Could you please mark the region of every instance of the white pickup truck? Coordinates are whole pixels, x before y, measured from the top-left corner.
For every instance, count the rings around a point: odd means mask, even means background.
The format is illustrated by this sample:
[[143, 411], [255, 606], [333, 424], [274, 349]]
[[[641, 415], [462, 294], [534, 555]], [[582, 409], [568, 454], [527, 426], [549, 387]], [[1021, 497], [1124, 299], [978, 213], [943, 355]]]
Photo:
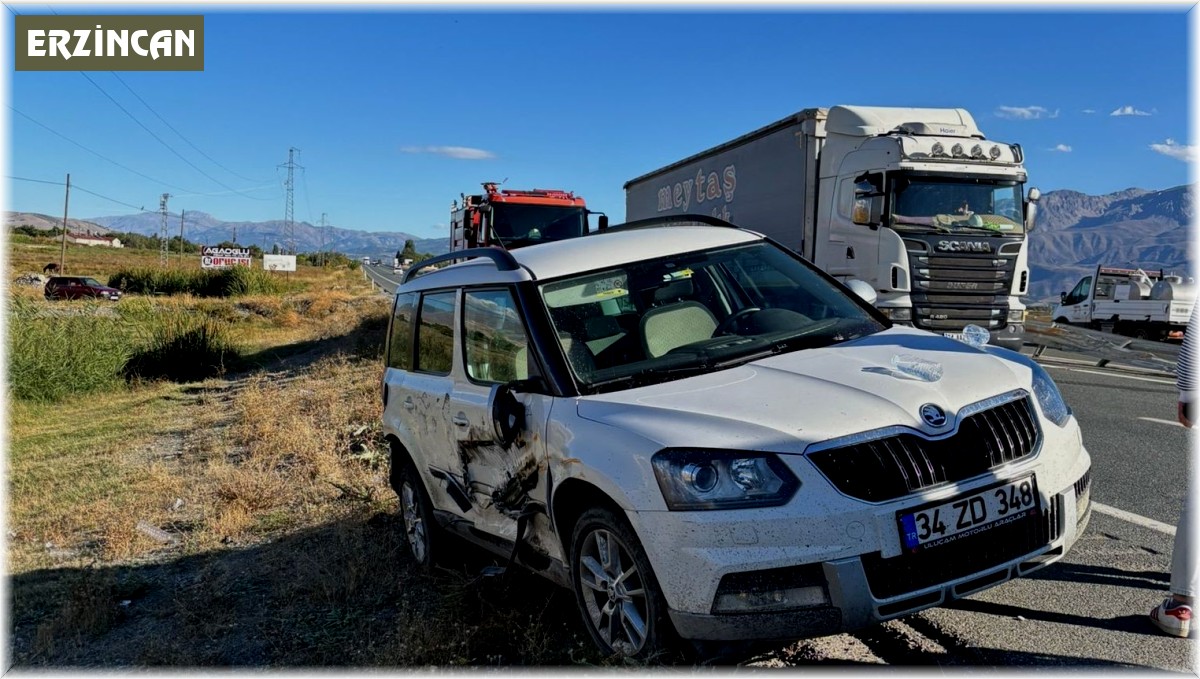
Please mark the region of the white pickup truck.
[[1196, 287], [1193, 281], [1177, 275], [1165, 275], [1161, 270], [1148, 272], [1141, 269], [1129, 269], [1098, 266], [1095, 273], [1082, 278], [1069, 293], [1063, 292], [1051, 316], [1055, 322], [1074, 324], [1140, 338], [1159, 340], [1182, 338], [1196, 299]]

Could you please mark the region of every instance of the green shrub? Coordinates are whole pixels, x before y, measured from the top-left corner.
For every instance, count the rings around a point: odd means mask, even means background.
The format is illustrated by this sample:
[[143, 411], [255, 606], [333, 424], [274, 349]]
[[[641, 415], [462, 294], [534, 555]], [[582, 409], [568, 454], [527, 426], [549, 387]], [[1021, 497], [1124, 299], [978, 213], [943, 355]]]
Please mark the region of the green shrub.
[[85, 394], [112, 387], [120, 383], [121, 370], [132, 353], [129, 326], [118, 318], [96, 315], [94, 307], [63, 309], [73, 313], [39, 314], [34, 303], [14, 296], [10, 300], [9, 323], [9, 357], [8, 376], [10, 392], [14, 397], [24, 400], [54, 403], [74, 394]]
[[128, 379], [165, 379], [181, 382], [197, 381], [223, 374], [230, 363], [240, 356], [230, 337], [228, 323], [206, 316], [183, 313], [169, 313], [162, 315], [143, 338], [138, 349], [124, 365], [123, 374]]
[[169, 295], [189, 294], [200, 297], [224, 297], [260, 294], [279, 294], [288, 290], [288, 285], [269, 272], [249, 267], [238, 266], [225, 269], [212, 269], [190, 270], [146, 268], [122, 269], [109, 278], [108, 285], [131, 293]]

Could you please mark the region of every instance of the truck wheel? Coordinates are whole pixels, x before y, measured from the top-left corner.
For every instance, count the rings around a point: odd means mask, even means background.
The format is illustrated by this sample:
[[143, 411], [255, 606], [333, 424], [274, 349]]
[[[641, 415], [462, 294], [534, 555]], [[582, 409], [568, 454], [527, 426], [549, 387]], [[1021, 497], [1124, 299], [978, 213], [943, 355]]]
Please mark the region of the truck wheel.
[[579, 519], [573, 532], [571, 555], [572, 584], [586, 627], [595, 643], [604, 654], [641, 659], [656, 657], [676, 649], [676, 638], [666, 612], [666, 604], [644, 551], [628, 522], [602, 506], [588, 510]]
[[392, 485], [399, 499], [399, 509], [405, 541], [413, 558], [422, 569], [430, 570], [440, 552], [439, 528], [433, 519], [431, 503], [422, 481], [415, 467], [407, 455], [393, 453], [393, 465], [397, 465], [392, 474]]

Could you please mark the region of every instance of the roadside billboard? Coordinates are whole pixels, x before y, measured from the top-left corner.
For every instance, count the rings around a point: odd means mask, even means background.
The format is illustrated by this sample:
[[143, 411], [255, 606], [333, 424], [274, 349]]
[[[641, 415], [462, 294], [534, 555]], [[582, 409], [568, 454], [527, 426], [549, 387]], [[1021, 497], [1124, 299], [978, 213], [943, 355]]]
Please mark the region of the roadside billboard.
[[233, 266], [252, 266], [252, 260], [249, 248], [232, 248], [213, 246], [203, 246], [201, 254], [201, 268], [227, 268]]
[[296, 255], [285, 255], [263, 254], [263, 269], [269, 271], [277, 271], [292, 272], [296, 271]]

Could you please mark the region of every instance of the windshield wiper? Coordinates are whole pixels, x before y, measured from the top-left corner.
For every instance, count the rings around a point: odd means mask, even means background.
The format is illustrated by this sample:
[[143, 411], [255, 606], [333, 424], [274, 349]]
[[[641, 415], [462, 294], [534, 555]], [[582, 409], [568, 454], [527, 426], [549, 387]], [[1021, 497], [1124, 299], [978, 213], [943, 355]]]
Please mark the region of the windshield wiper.
[[706, 362], [687, 366], [655, 367], [647, 367], [628, 374], [592, 382], [587, 385], [594, 390], [613, 385], [622, 384], [632, 387], [655, 383], [664, 380], [663, 378], [672, 378], [703, 373], [716, 367]]

